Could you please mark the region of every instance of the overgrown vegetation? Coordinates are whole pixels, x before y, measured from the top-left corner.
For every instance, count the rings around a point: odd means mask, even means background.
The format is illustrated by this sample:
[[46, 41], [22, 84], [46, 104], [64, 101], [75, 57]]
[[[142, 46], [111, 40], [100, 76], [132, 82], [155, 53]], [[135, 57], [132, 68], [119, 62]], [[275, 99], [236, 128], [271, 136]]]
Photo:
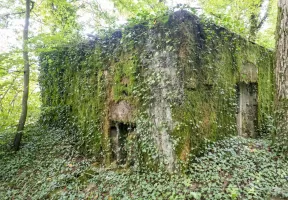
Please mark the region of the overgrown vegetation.
[[[276, 200], [288, 199], [288, 180], [287, 131], [280, 130], [282, 125], [286, 130], [287, 105], [274, 103], [287, 84], [277, 85], [285, 70], [275, 70], [275, 53], [265, 48], [274, 49], [274, 27], [276, 19], [276, 0], [201, 0], [191, 6], [179, 3], [173, 7], [168, 0], [104, 0], [107, 4], [92, 0], [47, 0], [32, 2], [31, 26], [25, 47], [22, 51], [17, 44], [22, 27], [15, 22], [22, 20], [24, 12], [23, 1], [5, 0], [0, 6], [0, 38], [3, 30], [8, 29], [7, 40], [0, 49], [0, 199], [210, 199], [267, 199]], [[23, 60], [19, 56], [24, 52], [31, 57], [31, 78], [28, 108], [28, 119], [23, 141], [19, 152], [11, 151], [11, 145], [20, 112], [21, 89]], [[240, 89], [244, 84], [248, 96], [255, 98], [253, 103], [244, 101], [244, 105], [251, 108], [242, 122], [238, 121], [241, 116]], [[117, 107], [123, 110], [128, 109], [128, 114], [124, 118], [112, 116]], [[277, 42], [281, 48], [286, 35], [285, 26], [280, 29], [285, 37]], [[282, 59], [277, 59], [282, 65], [286, 58], [283, 50], [279, 48]], [[15, 45], [9, 45], [11, 39], [9, 34], [14, 33]], [[40, 117], [40, 91], [38, 83], [40, 83], [42, 104]], [[247, 138], [235, 137], [238, 128], [238, 135], [244, 134]], [[287, 103], [286, 92], [282, 101]], [[42, 65], [38, 78], [38, 65]], [[285, 15], [280, 8], [278, 13]], [[275, 93], [275, 84], [279, 89]]]
[[[42, 123], [54, 127], [60, 127], [78, 136], [82, 140], [79, 144], [84, 152], [100, 155], [98, 159], [109, 165], [111, 161], [110, 129], [116, 119], [111, 119], [111, 113], [114, 106], [123, 100], [134, 107], [135, 116], [130, 121], [126, 119], [117, 119], [120, 123], [135, 124], [136, 128], [135, 152], [134, 159], [141, 163], [154, 168], [168, 158], [173, 156], [175, 150], [174, 168], [184, 168], [188, 166], [192, 156], [199, 152], [206, 141], [216, 141], [230, 135], [235, 135], [237, 127], [236, 114], [240, 109], [237, 87], [238, 83], [257, 83], [259, 87], [257, 95], [258, 110], [254, 120], [258, 132], [249, 136], [254, 137], [265, 131], [269, 134], [267, 116], [272, 116], [273, 86], [273, 57], [270, 51], [260, 46], [256, 45], [221, 27], [216, 26], [208, 19], [201, 19], [187, 11], [183, 10], [171, 14], [168, 12], [158, 18], [153, 26], [146, 22], [113, 33], [110, 37], [88, 41], [58, 48], [54, 51], [41, 54], [40, 59], [40, 77], [39, 81], [42, 89]], [[170, 138], [164, 142], [163, 134]], [[162, 135], [158, 142], [156, 134]], [[178, 166], [178, 161], [185, 163], [184, 165]], [[125, 140], [123, 146], [132, 141]], [[170, 153], [165, 154], [165, 149], [169, 149]]]
[[135, 168], [114, 170], [101, 167], [93, 157], [88, 158], [81, 155], [74, 145], [77, 139], [69, 136], [65, 131], [57, 129], [43, 129], [43, 127], [31, 127], [24, 133], [23, 146], [19, 152], [6, 152], [0, 155], [0, 199], [7, 199], [132, 199], [231, 199], [270, 199], [271, 197], [288, 198], [288, 160], [280, 153], [269, 148], [270, 141], [266, 140], [245, 139], [240, 137], [235, 137], [209, 145], [201, 157], [197, 158], [190, 168], [183, 174], [174, 174], [170, 175], [160, 171], [156, 172], [139, 171]]

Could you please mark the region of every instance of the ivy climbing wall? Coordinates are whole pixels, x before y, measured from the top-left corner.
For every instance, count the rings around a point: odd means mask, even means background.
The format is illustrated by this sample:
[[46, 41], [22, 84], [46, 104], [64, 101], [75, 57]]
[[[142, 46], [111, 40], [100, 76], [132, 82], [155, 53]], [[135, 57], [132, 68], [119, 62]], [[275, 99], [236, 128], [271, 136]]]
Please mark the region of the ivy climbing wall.
[[207, 144], [225, 137], [239, 134], [246, 137], [256, 137], [262, 134], [269, 134], [269, 119], [271, 115], [274, 89], [273, 82], [273, 52], [246, 40], [233, 33], [206, 20], [202, 20], [186, 11], [179, 11], [173, 14], [159, 17], [152, 27], [145, 23], [125, 28], [122, 32], [117, 31], [107, 38], [93, 40], [61, 47], [53, 51], [44, 53], [40, 56], [41, 68], [40, 82], [42, 91], [42, 115], [41, 120], [46, 126], [61, 127], [69, 132], [83, 153], [95, 155], [104, 165], [133, 166], [142, 169], [164, 169], [172, 172], [184, 169], [194, 160], [196, 155], [200, 155]]

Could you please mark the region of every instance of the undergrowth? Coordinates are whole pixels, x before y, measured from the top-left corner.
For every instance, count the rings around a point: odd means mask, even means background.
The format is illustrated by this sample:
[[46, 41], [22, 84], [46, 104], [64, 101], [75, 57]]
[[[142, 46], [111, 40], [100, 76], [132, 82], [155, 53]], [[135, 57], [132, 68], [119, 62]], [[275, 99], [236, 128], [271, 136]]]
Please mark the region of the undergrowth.
[[[0, 199], [271, 199], [276, 198], [288, 199], [288, 162], [281, 153], [274, 152], [269, 147], [270, 142], [263, 140], [246, 139], [239, 137], [231, 138], [211, 145], [203, 156], [196, 159], [190, 166], [188, 171], [184, 174], [169, 175], [163, 172], [139, 172], [135, 170], [114, 170], [101, 168], [95, 159], [82, 156], [74, 147], [74, 140], [63, 131], [55, 129], [46, 130], [40, 127], [32, 127], [25, 134], [23, 146], [19, 152], [15, 153], [3, 148], [0, 154]], [[2, 141], [1, 147], [6, 146]]]

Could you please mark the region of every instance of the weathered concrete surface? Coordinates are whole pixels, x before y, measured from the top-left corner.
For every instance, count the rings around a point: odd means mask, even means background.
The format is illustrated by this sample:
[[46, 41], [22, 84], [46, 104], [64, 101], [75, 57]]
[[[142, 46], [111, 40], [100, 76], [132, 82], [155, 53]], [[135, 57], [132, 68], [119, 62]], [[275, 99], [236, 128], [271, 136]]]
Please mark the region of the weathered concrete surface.
[[176, 166], [176, 160], [175, 153], [173, 149], [173, 145], [171, 139], [171, 134], [173, 130], [175, 121], [172, 118], [172, 111], [171, 106], [174, 101], [179, 101], [183, 98], [184, 90], [183, 79], [182, 81], [177, 73], [178, 69], [177, 64], [177, 55], [175, 51], [169, 50], [169, 46], [161, 50], [157, 50], [156, 44], [151, 43], [155, 38], [159, 41], [163, 37], [163, 33], [159, 33], [155, 37], [155, 34], [151, 31], [149, 34], [148, 42], [145, 47], [147, 52], [152, 52], [152, 57], [148, 59], [143, 58], [142, 61], [146, 65], [148, 69], [145, 76], [157, 82], [151, 89], [151, 96], [153, 100], [148, 108], [149, 117], [152, 123], [151, 132], [153, 133], [153, 137], [156, 142], [157, 148], [159, 152], [161, 160], [167, 167], [168, 171], [173, 172]]
[[239, 88], [239, 103], [237, 121], [238, 134], [241, 136], [246, 137], [254, 137], [256, 136], [257, 126], [257, 83], [248, 83], [240, 82], [238, 86]]
[[117, 103], [113, 103], [115, 104], [111, 105], [110, 114], [110, 118], [112, 121], [125, 122], [133, 122], [135, 117], [134, 113], [133, 113], [135, 110], [132, 105], [128, 102], [124, 100], [121, 101]]

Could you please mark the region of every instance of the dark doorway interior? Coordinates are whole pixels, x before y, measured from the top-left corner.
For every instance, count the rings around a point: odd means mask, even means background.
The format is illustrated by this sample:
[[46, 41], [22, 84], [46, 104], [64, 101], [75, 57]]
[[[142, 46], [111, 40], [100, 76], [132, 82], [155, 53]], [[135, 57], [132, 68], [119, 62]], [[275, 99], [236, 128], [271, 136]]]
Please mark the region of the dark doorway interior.
[[117, 164], [125, 164], [127, 159], [127, 149], [126, 147], [128, 135], [133, 132], [134, 132], [135, 126], [131, 124], [127, 124], [120, 122], [111, 122], [112, 126], [110, 128], [110, 138], [112, 154], [112, 160], [117, 162]]

